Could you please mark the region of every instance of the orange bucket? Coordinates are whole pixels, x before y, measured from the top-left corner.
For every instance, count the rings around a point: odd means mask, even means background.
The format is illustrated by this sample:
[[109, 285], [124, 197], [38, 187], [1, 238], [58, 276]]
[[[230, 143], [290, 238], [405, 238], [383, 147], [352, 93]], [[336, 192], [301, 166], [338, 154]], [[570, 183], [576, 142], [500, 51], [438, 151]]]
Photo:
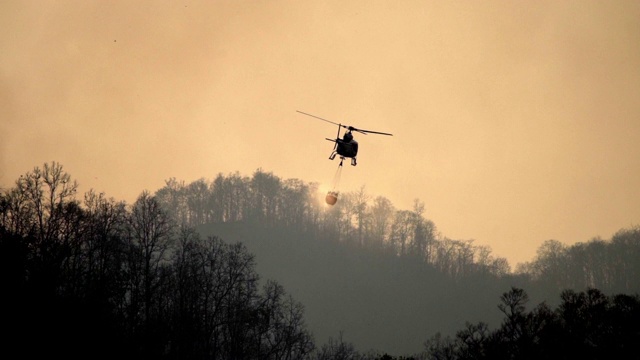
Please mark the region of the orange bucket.
[[330, 205], [335, 205], [337, 201], [338, 196], [338, 192], [329, 191], [327, 194], [325, 199], [327, 204]]

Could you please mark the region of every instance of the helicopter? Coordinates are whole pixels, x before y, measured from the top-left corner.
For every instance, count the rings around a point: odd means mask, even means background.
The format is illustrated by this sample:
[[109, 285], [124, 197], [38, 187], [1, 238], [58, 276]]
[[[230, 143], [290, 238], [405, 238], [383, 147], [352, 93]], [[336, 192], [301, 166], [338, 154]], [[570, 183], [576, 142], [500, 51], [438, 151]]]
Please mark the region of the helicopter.
[[[357, 165], [356, 157], [358, 152], [358, 142], [353, 137], [353, 131], [366, 135], [369, 133], [382, 135], [393, 136], [392, 134], [382, 132], [359, 129], [352, 126], [345, 125], [328, 120], [315, 115], [296, 110], [297, 112], [338, 126], [338, 130], [337, 137], [334, 139], [326, 138], [326, 140], [331, 141], [335, 143], [333, 150], [329, 158], [330, 160], [334, 160], [337, 155], [339, 155], [341, 160], [340, 167], [345, 158], [350, 158], [352, 167]], [[342, 128], [346, 129], [346, 130], [341, 139], [340, 134]]]

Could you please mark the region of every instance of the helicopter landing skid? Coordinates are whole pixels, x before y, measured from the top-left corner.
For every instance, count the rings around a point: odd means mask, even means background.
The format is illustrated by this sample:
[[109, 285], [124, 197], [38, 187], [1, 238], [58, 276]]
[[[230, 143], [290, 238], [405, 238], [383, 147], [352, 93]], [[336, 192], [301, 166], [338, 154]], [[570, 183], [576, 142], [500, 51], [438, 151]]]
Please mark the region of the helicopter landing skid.
[[[356, 158], [354, 157], [351, 158], [351, 164], [352, 166], [356, 166], [357, 164]], [[334, 160], [337, 154], [337, 152], [333, 152], [330, 156], [329, 158], [330, 160]], [[338, 166], [342, 166], [344, 159], [345, 161], [345, 156], [340, 156], [340, 165]]]

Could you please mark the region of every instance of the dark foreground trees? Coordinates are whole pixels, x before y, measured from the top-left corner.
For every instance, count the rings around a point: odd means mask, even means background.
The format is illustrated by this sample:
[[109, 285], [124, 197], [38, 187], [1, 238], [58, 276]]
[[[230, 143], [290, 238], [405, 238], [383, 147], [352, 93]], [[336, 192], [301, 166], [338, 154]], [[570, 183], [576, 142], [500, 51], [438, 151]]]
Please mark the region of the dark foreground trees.
[[228, 244], [216, 237], [201, 238], [194, 230], [174, 223], [155, 198], [145, 191], [131, 207], [91, 192], [86, 195], [84, 205], [74, 199], [76, 185], [56, 162], [42, 169], [36, 168], [19, 179], [15, 187], [0, 194], [0, 283], [2, 287], [0, 352], [26, 358], [36, 357], [147, 359], [300, 359], [308, 357], [315, 348], [312, 337], [304, 322], [302, 305], [289, 296], [279, 284], [273, 281], [262, 283], [255, 269], [254, 258], [242, 244]]
[[215, 237], [200, 242], [197, 234], [189, 230], [183, 230], [178, 248], [174, 256], [173, 267], [175, 286], [167, 297], [173, 305], [173, 344], [169, 354], [176, 358], [238, 359], [304, 359], [314, 348], [312, 337], [305, 328], [302, 305], [293, 300], [280, 285], [272, 281], [267, 281], [259, 292], [259, 278], [255, 270], [254, 259], [241, 244], [227, 244]]
[[430, 359], [444, 360], [463, 359], [626, 359], [635, 358], [640, 352], [640, 297], [621, 294], [611, 296], [607, 296], [597, 289], [591, 289], [581, 292], [567, 290], [562, 293], [560, 306], [553, 311], [543, 302], [528, 313], [525, 306], [528, 301], [528, 295], [523, 289], [513, 288], [503, 295], [499, 307], [505, 317], [500, 327], [491, 332], [485, 323], [472, 324], [468, 323], [465, 329], [458, 331], [455, 337], [443, 337], [438, 334], [426, 342], [425, 358]]

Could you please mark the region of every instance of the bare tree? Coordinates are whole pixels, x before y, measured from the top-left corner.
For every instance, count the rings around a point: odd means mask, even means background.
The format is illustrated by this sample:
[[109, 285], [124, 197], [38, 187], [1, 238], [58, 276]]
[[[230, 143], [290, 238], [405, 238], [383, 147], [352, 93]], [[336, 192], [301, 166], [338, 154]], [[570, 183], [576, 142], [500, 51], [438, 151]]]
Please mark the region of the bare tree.
[[412, 221], [413, 215], [410, 211], [404, 210], [400, 210], [395, 213], [394, 221], [391, 226], [391, 230], [389, 242], [399, 256], [404, 256], [408, 254], [408, 246], [413, 231], [412, 226]]
[[357, 359], [359, 356], [359, 354], [352, 343], [346, 342], [343, 338], [343, 332], [340, 333], [337, 339], [332, 338], [317, 351], [316, 356], [316, 360], [348, 360]]
[[270, 173], [265, 172], [261, 169], [257, 169], [254, 173], [251, 179], [250, 184], [251, 195], [250, 218], [262, 222], [270, 222], [276, 219], [277, 210], [277, 200], [280, 194], [281, 184], [280, 178]]
[[293, 300], [292, 296], [287, 296], [283, 287], [274, 281], [268, 281], [263, 288], [263, 295], [256, 308], [257, 318], [255, 336], [258, 344], [257, 351], [261, 358], [268, 359], [303, 359], [315, 348], [310, 334], [305, 327], [303, 317], [303, 308], [301, 304]]
[[20, 177], [16, 182], [16, 186], [5, 199], [5, 205], [8, 210], [8, 214], [3, 216], [3, 222], [7, 223], [7, 228], [12, 228], [24, 235], [29, 234], [34, 236], [39, 243], [50, 243], [64, 240], [64, 235], [61, 220], [64, 216], [65, 205], [74, 200], [78, 185], [76, 181], [72, 181], [70, 175], [64, 171], [62, 165], [56, 162], [45, 163], [42, 169], [36, 167], [31, 171]]
[[166, 212], [177, 222], [185, 224], [189, 222], [189, 210], [187, 205], [186, 186], [184, 181], [179, 181], [175, 178], [171, 178], [165, 181], [165, 186], [155, 192], [155, 199], [163, 205]]
[[1, 203], [2, 216], [0, 218], [0, 225], [10, 233], [22, 236], [26, 236], [32, 230], [35, 217], [31, 212], [32, 207], [29, 200], [29, 194], [27, 190], [26, 183], [21, 177], [16, 183], [15, 187], [2, 194]]
[[309, 223], [313, 223], [313, 218], [318, 215], [313, 214], [313, 205], [311, 201], [310, 191], [311, 187], [300, 180], [296, 179], [289, 179], [282, 182], [278, 204], [278, 209], [279, 221], [285, 226], [291, 226], [307, 230], [309, 227]]
[[390, 200], [381, 196], [379, 196], [374, 199], [373, 204], [370, 208], [372, 225], [371, 238], [372, 236], [371, 242], [378, 246], [382, 246], [387, 238], [395, 210]]
[[219, 174], [213, 182], [211, 192], [211, 196], [212, 206], [219, 211], [212, 213], [212, 220], [218, 222], [230, 222], [239, 221], [245, 219], [250, 207], [250, 202], [247, 196], [250, 194], [249, 183], [249, 178], [243, 177], [237, 172], [226, 176]]
[[186, 194], [186, 202], [188, 210], [188, 221], [186, 224], [190, 226], [196, 226], [204, 224], [209, 221], [209, 213], [207, 209], [210, 199], [210, 195], [209, 186], [204, 179], [199, 179], [188, 185], [185, 190]]
[[124, 247], [123, 241], [127, 215], [124, 201], [116, 201], [112, 198], [106, 198], [104, 193], [96, 193], [91, 189], [84, 197], [84, 207], [86, 215], [83, 231], [83, 249], [87, 277], [86, 284], [89, 291], [96, 291], [98, 295], [115, 296], [119, 287], [117, 283], [123, 260]]
[[131, 315], [141, 315], [144, 323], [148, 325], [155, 300], [154, 294], [159, 285], [159, 268], [167, 260], [166, 256], [172, 240], [173, 225], [168, 214], [162, 208], [157, 200], [145, 190], [132, 206], [128, 221], [128, 234], [130, 258], [128, 263], [131, 287], [132, 310], [141, 310], [140, 314], [135, 313]]
[[352, 209], [350, 210], [352, 215], [355, 216], [355, 221], [357, 232], [357, 243], [363, 246], [365, 237], [368, 233], [368, 229], [370, 226], [370, 221], [368, 209], [368, 203], [371, 197], [370, 195], [366, 193], [364, 186], [361, 186], [359, 190], [352, 195]]

